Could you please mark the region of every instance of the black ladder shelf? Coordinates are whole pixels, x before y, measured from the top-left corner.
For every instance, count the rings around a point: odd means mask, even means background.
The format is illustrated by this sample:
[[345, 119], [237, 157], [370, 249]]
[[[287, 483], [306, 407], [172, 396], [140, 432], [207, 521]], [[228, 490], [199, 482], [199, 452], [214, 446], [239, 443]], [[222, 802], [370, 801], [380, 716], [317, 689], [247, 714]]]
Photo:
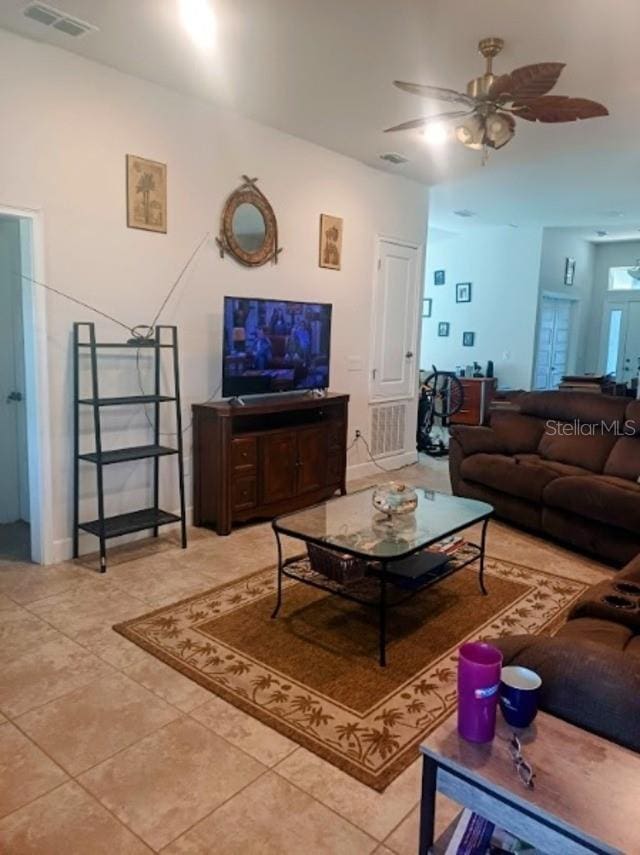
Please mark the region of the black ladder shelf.
[[[107, 572], [106, 543], [108, 539], [144, 530], [153, 530], [153, 536], [158, 537], [159, 527], [168, 524], [181, 523], [181, 548], [187, 547], [184, 480], [183, 445], [177, 331], [175, 326], [157, 325], [151, 342], [100, 343], [96, 341], [95, 323], [77, 322], [73, 325], [74, 362], [74, 493], [73, 558], [79, 556], [79, 535], [82, 530], [99, 538], [100, 558], [100, 572]], [[135, 352], [137, 360], [140, 350], [154, 352], [155, 393], [118, 397], [100, 397], [98, 375], [98, 351], [113, 348], [129, 349]], [[153, 460], [153, 506], [114, 516], [105, 516], [103, 466], [145, 459]], [[107, 450], [102, 447], [101, 410], [106, 407], [140, 405], [153, 404], [153, 444], [133, 446]], [[177, 458], [179, 486], [180, 515], [170, 513], [159, 508], [159, 480], [160, 460], [163, 456]], [[79, 478], [81, 461], [95, 464], [96, 470], [98, 518], [90, 521], [81, 522], [79, 518]], [[80, 452], [80, 407], [92, 407], [96, 450], [86, 453]], [[161, 404], [175, 404], [176, 447], [160, 445]], [[173, 360], [173, 394], [161, 394], [161, 351], [171, 349]], [[83, 355], [89, 355], [91, 371], [91, 397], [80, 397], [80, 362]], [[170, 342], [163, 343], [162, 330], [170, 332]], [[81, 340], [83, 328], [88, 332], [88, 341]]]

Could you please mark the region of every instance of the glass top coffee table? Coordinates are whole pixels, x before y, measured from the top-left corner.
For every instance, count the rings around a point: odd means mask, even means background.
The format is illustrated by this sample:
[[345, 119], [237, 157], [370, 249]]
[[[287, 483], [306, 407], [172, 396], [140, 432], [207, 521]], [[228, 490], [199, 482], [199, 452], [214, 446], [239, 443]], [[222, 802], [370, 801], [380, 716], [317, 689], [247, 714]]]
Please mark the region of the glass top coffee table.
[[[283, 601], [283, 577], [287, 577], [365, 605], [377, 607], [379, 618], [379, 659], [381, 667], [386, 665], [386, 619], [387, 609], [473, 562], [478, 562], [480, 591], [485, 596], [487, 592], [484, 583], [484, 563], [487, 525], [494, 509], [487, 503], [417, 488], [418, 506], [413, 514], [388, 518], [373, 508], [372, 497], [375, 487], [345, 496], [334, 498], [322, 504], [276, 518], [272, 525], [276, 537], [278, 554], [277, 601], [272, 617], [277, 616]], [[300, 563], [300, 556], [284, 560], [281, 538], [282, 534], [367, 563], [365, 585], [354, 582], [338, 583], [316, 572], [304, 573], [293, 566]], [[483, 522], [479, 544], [466, 543], [465, 560], [451, 561], [444, 555], [426, 551], [428, 547], [478, 522]], [[389, 597], [391, 591], [401, 592], [400, 598]]]

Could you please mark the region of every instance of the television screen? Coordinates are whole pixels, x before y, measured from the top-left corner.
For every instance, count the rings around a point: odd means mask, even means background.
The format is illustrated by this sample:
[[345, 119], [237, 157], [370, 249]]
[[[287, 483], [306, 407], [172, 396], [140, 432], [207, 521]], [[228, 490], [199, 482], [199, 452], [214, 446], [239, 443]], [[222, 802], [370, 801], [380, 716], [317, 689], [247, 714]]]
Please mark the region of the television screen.
[[239, 397], [249, 395], [300, 390], [329, 388], [329, 374], [331, 323], [331, 304], [225, 297], [224, 314], [223, 397]]

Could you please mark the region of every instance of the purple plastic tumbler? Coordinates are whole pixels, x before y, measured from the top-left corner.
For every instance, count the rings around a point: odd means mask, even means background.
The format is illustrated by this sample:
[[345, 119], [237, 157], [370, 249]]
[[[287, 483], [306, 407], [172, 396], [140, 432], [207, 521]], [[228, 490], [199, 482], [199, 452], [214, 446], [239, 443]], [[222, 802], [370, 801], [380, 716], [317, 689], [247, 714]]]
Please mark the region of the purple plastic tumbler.
[[465, 739], [472, 742], [482, 743], [491, 741], [495, 736], [496, 713], [502, 661], [502, 655], [499, 649], [489, 644], [478, 642], [470, 642], [462, 645], [459, 650], [458, 677], [458, 732]]

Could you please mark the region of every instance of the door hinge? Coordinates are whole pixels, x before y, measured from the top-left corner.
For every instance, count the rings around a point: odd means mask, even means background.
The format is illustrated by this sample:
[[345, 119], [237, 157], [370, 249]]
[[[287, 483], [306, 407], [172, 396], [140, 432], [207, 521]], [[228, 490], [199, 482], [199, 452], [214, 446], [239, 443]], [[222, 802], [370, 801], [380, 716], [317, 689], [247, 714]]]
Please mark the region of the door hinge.
[[382, 260], [380, 257], [378, 260], [378, 270], [381, 270], [382, 264]]
[[377, 370], [378, 369], [374, 368], [372, 370], [372, 379], [375, 380], [376, 378]]

